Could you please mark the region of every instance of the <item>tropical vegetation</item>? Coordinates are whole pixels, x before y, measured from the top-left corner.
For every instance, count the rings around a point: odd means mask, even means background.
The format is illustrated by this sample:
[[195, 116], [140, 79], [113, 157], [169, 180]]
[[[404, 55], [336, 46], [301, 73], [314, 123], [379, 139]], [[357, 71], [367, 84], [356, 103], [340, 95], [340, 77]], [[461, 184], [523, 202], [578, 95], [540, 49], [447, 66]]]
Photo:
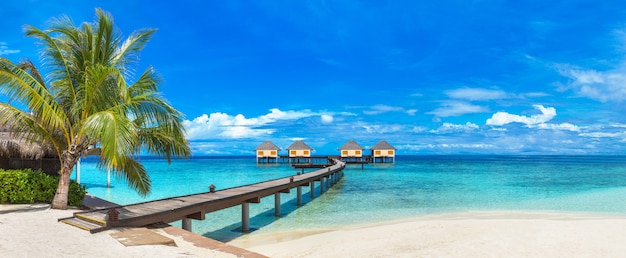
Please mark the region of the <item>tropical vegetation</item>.
[[135, 31], [125, 38], [114, 25], [113, 16], [100, 9], [96, 9], [95, 21], [83, 23], [78, 27], [66, 16], [53, 19], [47, 29], [43, 30], [26, 24], [25, 34], [36, 39], [42, 46], [40, 54], [44, 59], [40, 70], [29, 60], [15, 63], [5, 58], [0, 58], [0, 92], [11, 100], [7, 103], [0, 103], [0, 125], [9, 127], [15, 135], [28, 141], [47, 144], [53, 147], [60, 160], [60, 178], [52, 204], [54, 209], [66, 209], [72, 170], [77, 161], [91, 149], [100, 148], [99, 168], [113, 170], [141, 195], [150, 193], [150, 179], [145, 169], [136, 158], [141, 154], [154, 154], [165, 158], [170, 162], [173, 157], [189, 157], [190, 150], [182, 123], [183, 115], [169, 104], [158, 92], [159, 77], [152, 67], [147, 68], [135, 78], [135, 69], [138, 64], [139, 55], [157, 29], [144, 29]]
[[[0, 204], [8, 203], [13, 204], [49, 203], [53, 200], [60, 176], [52, 176], [38, 171], [34, 171], [30, 169], [14, 170], [4, 170], [0, 169]], [[77, 183], [76, 181], [71, 180], [68, 195], [68, 204], [71, 206], [81, 206], [86, 193], [86, 187]]]

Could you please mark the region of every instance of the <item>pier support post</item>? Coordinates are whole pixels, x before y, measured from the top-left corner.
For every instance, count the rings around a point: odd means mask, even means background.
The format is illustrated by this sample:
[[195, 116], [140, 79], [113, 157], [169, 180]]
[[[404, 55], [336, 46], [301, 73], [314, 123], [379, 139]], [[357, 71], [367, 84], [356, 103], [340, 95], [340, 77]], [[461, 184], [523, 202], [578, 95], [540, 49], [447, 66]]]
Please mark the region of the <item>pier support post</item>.
[[330, 180], [332, 178], [328, 177], [326, 179], [326, 187], [327, 191], [329, 190], [331, 185]]
[[315, 192], [314, 189], [315, 191], [314, 187], [315, 189], [314, 182], [316, 181], [311, 181], [310, 184], [310, 195], [312, 200], [315, 196]]
[[280, 197], [280, 193], [276, 193], [274, 196], [275, 202], [275, 214], [273, 214], [277, 217], [280, 217], [281, 213], [281, 209], [280, 204], [281, 204]]
[[302, 205], [302, 186], [298, 186], [297, 189], [297, 205], [300, 206]]
[[323, 194], [324, 190], [324, 177], [320, 178], [320, 196]]
[[242, 232], [249, 232], [250, 228], [249, 213], [249, 203], [246, 202], [242, 204]]
[[188, 218], [184, 218], [182, 221], [182, 228], [187, 231], [192, 232], [192, 219]]

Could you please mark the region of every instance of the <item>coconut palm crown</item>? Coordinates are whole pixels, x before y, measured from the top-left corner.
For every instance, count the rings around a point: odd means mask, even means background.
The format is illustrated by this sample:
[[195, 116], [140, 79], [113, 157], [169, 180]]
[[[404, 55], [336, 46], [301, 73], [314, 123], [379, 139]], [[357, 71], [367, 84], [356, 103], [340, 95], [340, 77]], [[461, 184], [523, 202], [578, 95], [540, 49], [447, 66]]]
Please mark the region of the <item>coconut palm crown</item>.
[[98, 166], [116, 171], [118, 177], [124, 178], [139, 194], [144, 195], [150, 192], [150, 180], [145, 168], [135, 159], [140, 153], [147, 152], [164, 157], [170, 162], [172, 157], [189, 157], [190, 150], [182, 123], [183, 115], [167, 103], [158, 92], [159, 79], [153, 68], [149, 67], [133, 81], [133, 66], [137, 63], [139, 54], [156, 30], [148, 29], [135, 31], [125, 40], [115, 26], [111, 15], [97, 8], [95, 21], [75, 26], [67, 16], [51, 20], [48, 30], [41, 30], [32, 26], [25, 26], [25, 35], [36, 38], [42, 46], [43, 68], [47, 75], [45, 80], [30, 60], [16, 64], [4, 58], [0, 58], [0, 92], [11, 100], [10, 104], [0, 102], [0, 126], [8, 126], [16, 137], [22, 137], [26, 140], [52, 145], [56, 151], [61, 163], [60, 180], [52, 205], [56, 209], [66, 209], [70, 177], [73, 168], [79, 159], [88, 149], [98, 146], [101, 150]]

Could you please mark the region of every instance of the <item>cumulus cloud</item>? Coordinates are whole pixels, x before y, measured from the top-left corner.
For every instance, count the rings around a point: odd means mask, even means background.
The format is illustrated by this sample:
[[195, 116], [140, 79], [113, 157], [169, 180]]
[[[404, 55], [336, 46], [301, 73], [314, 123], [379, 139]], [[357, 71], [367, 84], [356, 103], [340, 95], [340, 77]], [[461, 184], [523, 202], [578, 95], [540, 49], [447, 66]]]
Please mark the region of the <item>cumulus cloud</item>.
[[0, 56], [11, 54], [15, 54], [20, 52], [20, 50], [17, 50], [9, 49], [6, 42], [0, 42]]
[[439, 117], [461, 116], [465, 114], [478, 113], [488, 112], [489, 110], [487, 107], [475, 105], [470, 103], [459, 101], [447, 101], [443, 103], [442, 102], [442, 106], [428, 113], [429, 114], [433, 114]]
[[192, 120], [185, 120], [183, 124], [187, 130], [187, 136], [189, 140], [198, 140], [222, 137], [231, 138], [254, 138], [274, 133], [275, 129], [259, 128], [278, 121], [291, 120], [297, 120], [303, 118], [315, 116], [322, 116], [322, 121], [332, 120], [332, 116], [328, 115], [323, 115], [309, 110], [295, 111], [282, 111], [275, 108], [270, 110], [270, 113], [254, 118], [246, 118], [242, 113], [234, 116], [220, 112], [216, 112], [209, 115], [205, 114]]
[[532, 128], [556, 130], [570, 131], [574, 132], [578, 132], [581, 130], [578, 126], [568, 123], [555, 124], [545, 123], [551, 120], [556, 116], [556, 109], [552, 107], [545, 107], [542, 105], [533, 105], [533, 107], [541, 112], [541, 114], [531, 115], [531, 117], [512, 114], [505, 112], [498, 112], [493, 114], [491, 118], [487, 119], [486, 124], [496, 126], [501, 126], [512, 123], [518, 123], [525, 124], [527, 127]]
[[520, 123], [528, 125], [532, 125], [544, 123], [550, 120], [556, 116], [556, 109], [552, 107], [545, 108], [543, 105], [533, 105], [533, 107], [539, 110], [542, 113], [540, 114], [533, 115], [529, 117], [525, 116], [511, 114], [506, 112], [498, 112], [493, 114], [491, 118], [487, 119], [486, 124], [500, 126], [505, 125], [511, 123]]
[[588, 70], [566, 67], [562, 67], [558, 70], [562, 75], [568, 77], [573, 80], [566, 86], [566, 89], [575, 91], [579, 95], [603, 102], [612, 101], [622, 101], [626, 100], [626, 67], [610, 71], [604, 71]]
[[448, 133], [461, 132], [465, 132], [474, 130], [479, 129], [479, 126], [473, 123], [469, 122], [465, 123], [467, 124], [463, 124], [459, 125], [460, 124], [445, 123], [441, 126], [435, 130], [432, 130], [429, 132], [437, 134]]
[[507, 93], [501, 90], [494, 90], [479, 88], [463, 88], [459, 89], [445, 91], [445, 94], [452, 98], [459, 99], [464, 99], [472, 101], [479, 100], [479, 101], [488, 100], [504, 99], [510, 97]]

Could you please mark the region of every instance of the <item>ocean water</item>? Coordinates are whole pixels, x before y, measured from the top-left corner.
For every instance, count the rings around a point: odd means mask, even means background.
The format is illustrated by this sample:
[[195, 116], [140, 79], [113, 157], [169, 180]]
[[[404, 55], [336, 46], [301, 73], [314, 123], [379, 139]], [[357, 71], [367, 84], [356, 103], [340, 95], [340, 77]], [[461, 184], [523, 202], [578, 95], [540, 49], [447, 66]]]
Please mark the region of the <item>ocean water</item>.
[[[261, 204], [250, 204], [251, 227], [258, 232], [272, 232], [322, 229], [345, 225], [386, 221], [422, 215], [452, 212], [486, 210], [540, 210], [626, 214], [626, 156], [397, 156], [395, 164], [368, 164], [362, 169], [360, 165], [348, 165], [341, 180], [320, 197], [318, 188], [315, 199], [311, 200], [308, 187], [303, 187], [303, 207], [297, 207], [295, 200], [295, 188], [288, 194], [281, 194], [281, 218], [274, 218], [273, 195], [262, 199]], [[152, 193], [144, 198], [129, 189], [124, 181], [111, 175], [111, 188], [106, 187], [106, 172], [98, 169], [93, 158], [81, 161], [81, 183], [87, 186], [88, 193], [119, 204], [126, 204], [208, 191], [209, 185], [214, 184], [218, 190], [292, 175], [299, 171], [286, 164], [257, 165], [254, 157], [199, 157], [186, 160], [174, 160], [170, 166], [163, 160], [144, 158], [140, 162], [147, 168], [152, 180]], [[193, 232], [226, 242], [240, 236], [241, 210], [239, 206], [207, 214], [205, 221], [193, 221]], [[180, 222], [173, 222], [174, 226], [180, 226]]]

